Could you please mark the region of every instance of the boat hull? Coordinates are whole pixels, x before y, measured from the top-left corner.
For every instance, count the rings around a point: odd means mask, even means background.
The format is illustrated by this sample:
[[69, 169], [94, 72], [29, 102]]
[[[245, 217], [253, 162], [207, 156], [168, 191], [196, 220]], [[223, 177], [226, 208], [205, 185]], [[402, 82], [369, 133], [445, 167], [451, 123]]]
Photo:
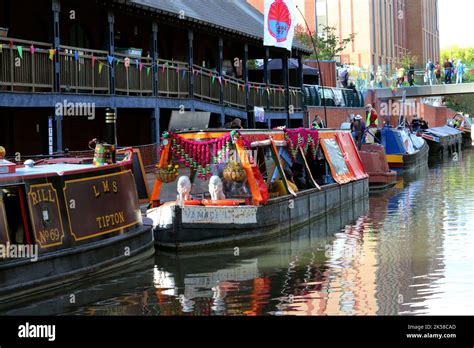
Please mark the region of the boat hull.
[[80, 281], [116, 270], [128, 264], [134, 263], [149, 257], [154, 253], [152, 226], [148, 225], [143, 225], [138, 227], [133, 231], [110, 238], [98, 241], [73, 248], [65, 249], [39, 256], [37, 261], [33, 262], [28, 259], [10, 261], [0, 264], [0, 282], [2, 286], [0, 290], [0, 308], [4, 308], [10, 305], [40, 296], [45, 292], [50, 292], [58, 288], [64, 287]]
[[239, 243], [263, 240], [282, 234], [306, 224], [310, 221], [330, 212], [367, 198], [369, 191], [368, 178], [341, 185], [335, 184], [324, 186], [320, 190], [313, 189], [298, 193], [296, 197], [288, 196], [271, 199], [268, 204], [256, 207], [220, 207], [229, 209], [228, 214], [233, 208], [236, 215], [235, 223], [223, 221], [190, 221], [187, 212], [196, 209], [214, 214], [211, 207], [189, 207], [169, 206], [171, 215], [168, 223], [154, 229], [155, 243], [158, 247], [177, 250], [194, 249], [202, 249]]
[[427, 165], [428, 161], [429, 153], [429, 147], [425, 142], [423, 146], [420, 150], [413, 154], [400, 155], [386, 155], [389, 166], [392, 169], [400, 170], [401, 169], [409, 169], [414, 167], [418, 167], [422, 166]]

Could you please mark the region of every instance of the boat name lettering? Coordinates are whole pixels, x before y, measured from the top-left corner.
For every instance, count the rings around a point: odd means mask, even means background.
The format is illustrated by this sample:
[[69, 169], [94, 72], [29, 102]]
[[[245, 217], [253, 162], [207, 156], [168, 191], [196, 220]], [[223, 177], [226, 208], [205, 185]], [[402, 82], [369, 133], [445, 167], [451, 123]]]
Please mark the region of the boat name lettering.
[[[118, 185], [117, 181], [111, 181], [111, 184], [109, 184], [109, 180], [105, 180], [100, 183], [103, 185], [98, 185], [99, 187], [98, 189], [96, 185], [93, 185], [94, 198], [98, 198], [103, 193], [108, 193], [112, 192], [114, 193], [118, 193]], [[99, 189], [102, 188], [102, 190]]]
[[114, 226], [119, 224], [123, 224], [125, 221], [124, 213], [125, 212], [121, 211], [116, 213], [97, 217], [96, 219], [99, 229], [103, 229], [110, 226]]
[[29, 193], [30, 196], [33, 204], [35, 206], [43, 202], [49, 202], [53, 203], [56, 202], [54, 196], [55, 196], [50, 188], [46, 190], [44, 189], [38, 189], [34, 191], [32, 189]]

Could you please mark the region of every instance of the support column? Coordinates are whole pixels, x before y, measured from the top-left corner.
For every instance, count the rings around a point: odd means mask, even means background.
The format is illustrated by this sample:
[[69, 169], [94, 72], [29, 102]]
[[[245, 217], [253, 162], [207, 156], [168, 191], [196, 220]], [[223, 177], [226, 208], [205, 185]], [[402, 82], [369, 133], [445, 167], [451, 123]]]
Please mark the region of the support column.
[[189, 95], [190, 99], [193, 99], [194, 95], [194, 84], [193, 63], [193, 39], [194, 37], [192, 29], [188, 29], [188, 47], [187, 51], [189, 70]]
[[[269, 59], [270, 54], [269, 49], [269, 47], [265, 47], [264, 67], [264, 82], [267, 88], [268, 88], [268, 84], [270, 83], [270, 73], [268, 69]], [[265, 92], [266, 98], [266, 104], [267, 110], [270, 110], [270, 99], [269, 92], [268, 94], [266, 90]]]
[[159, 143], [161, 134], [160, 133], [160, 109], [157, 105], [152, 111], [150, 117], [150, 123], [152, 142], [155, 143]]
[[218, 43], [218, 63], [217, 68], [219, 75], [221, 78], [221, 82], [219, 87], [220, 95], [220, 104], [223, 105], [224, 101], [224, 81], [222, 80], [223, 70], [223, 58], [224, 52], [223, 54], [224, 47], [223, 38], [219, 36]]
[[302, 57], [300, 54], [298, 57], [298, 61], [297, 80], [297, 85], [300, 89], [300, 93], [301, 92], [298, 97], [300, 98], [301, 107], [304, 112], [304, 96], [303, 91], [304, 81], [303, 66], [303, 62]]
[[105, 111], [105, 141], [109, 144], [115, 145], [116, 148], [117, 146], [117, 132], [116, 128], [117, 114], [117, 109], [115, 108], [107, 108]]
[[[115, 17], [114, 12], [110, 11], [108, 13], [108, 48], [109, 54], [110, 56], [114, 56], [115, 49], [114, 34], [114, 27]], [[110, 94], [115, 94], [115, 66], [112, 61], [111, 67], [109, 70], [109, 82]]]
[[[54, 134], [55, 138], [55, 146], [54, 151], [57, 152], [61, 152], [63, 151], [62, 134], [62, 116], [56, 114], [54, 118], [55, 126], [53, 129], [55, 128], [56, 134]], [[48, 129], [50, 128], [48, 123]], [[49, 124], [49, 119], [48, 122]], [[48, 136], [49, 138], [49, 133]]]
[[286, 50], [283, 55], [282, 64], [282, 70], [283, 78], [285, 101], [285, 108], [287, 116], [286, 119], [286, 125], [289, 129], [290, 127], [290, 117], [289, 96], [289, 90], [288, 61], [288, 53]]
[[247, 114], [247, 128], [255, 128], [255, 124], [254, 119], [253, 110], [250, 110], [249, 101], [249, 92], [250, 90], [248, 84], [249, 80], [248, 75], [248, 45], [246, 42], [244, 45], [243, 66], [243, 77], [245, 85], [245, 102]]
[[152, 25], [151, 49], [152, 57], [152, 64], [153, 68], [152, 70], [153, 74], [152, 79], [152, 84], [153, 96], [158, 96], [159, 94], [159, 76], [158, 72], [157, 61], [159, 56], [158, 47], [158, 26], [157, 22], [153, 22]]
[[60, 76], [60, 53], [59, 55], [60, 47], [60, 25], [59, 21], [60, 15], [60, 0], [52, 0], [53, 22], [53, 30], [54, 36], [53, 43], [53, 47], [56, 51], [53, 61], [54, 65], [53, 67], [54, 71], [54, 91], [58, 93], [60, 92], [61, 79]]

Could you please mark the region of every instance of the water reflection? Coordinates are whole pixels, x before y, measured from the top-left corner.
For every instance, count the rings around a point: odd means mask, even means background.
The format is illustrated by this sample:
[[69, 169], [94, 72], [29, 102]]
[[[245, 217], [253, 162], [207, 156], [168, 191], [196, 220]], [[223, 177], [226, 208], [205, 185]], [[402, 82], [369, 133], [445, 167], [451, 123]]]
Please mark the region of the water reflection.
[[473, 314], [474, 292], [473, 230], [474, 212], [474, 152], [467, 152], [456, 162], [448, 159], [400, 176], [396, 188], [327, 216], [285, 236], [253, 246], [239, 246], [238, 253], [234, 247], [211, 252], [179, 254], [160, 251], [151, 263], [141, 265], [135, 270], [75, 290], [79, 295], [75, 304], [66, 303], [68, 294], [52, 298], [9, 312], [10, 314], [43, 313], [102, 315], [130, 314], [147, 315], [363, 315], [446, 314]]

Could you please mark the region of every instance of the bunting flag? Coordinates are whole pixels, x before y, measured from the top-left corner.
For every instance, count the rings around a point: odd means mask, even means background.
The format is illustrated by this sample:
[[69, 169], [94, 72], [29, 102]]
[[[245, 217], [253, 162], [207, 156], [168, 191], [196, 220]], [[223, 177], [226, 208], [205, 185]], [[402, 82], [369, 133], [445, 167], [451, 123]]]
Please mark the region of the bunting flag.
[[113, 64], [114, 57], [110, 55], [107, 56], [107, 58], [110, 66], [111, 65]]
[[130, 60], [127, 56], [124, 60], [124, 65], [126, 69], [128, 69], [130, 65]]
[[165, 64], [162, 64], [162, 71], [164, 74], [165, 69], [167, 66], [167, 62], [163, 63]]
[[218, 76], [218, 80], [220, 85], [222, 86], [222, 77], [220, 76]]
[[94, 55], [92, 54], [91, 58], [92, 66], [93, 68], [95, 65], [95, 61], [96, 59]]
[[182, 79], [186, 78], [185, 77], [186, 71], [187, 70], [183, 69], [182, 74]]
[[141, 73], [143, 66], [143, 64], [141, 63], [139, 63], [139, 70]]
[[215, 79], [216, 77], [213, 73], [212, 78], [212, 83], [214, 84], [215, 83]]
[[74, 58], [77, 62], [79, 59], [79, 52], [76, 50], [74, 53]]
[[0, 53], [3, 53], [3, 44], [0, 44]]
[[135, 59], [135, 65], [138, 70], [139, 68], [139, 60], [137, 59]]
[[9, 43], [9, 47], [12, 49], [14, 45], [13, 42], [13, 40], [10, 40]]
[[122, 61], [118, 58], [115, 58], [116, 62], [116, 66], [118, 66], [121, 62]]
[[99, 61], [99, 74], [103, 73], [102, 72], [103, 66], [104, 64], [103, 63]]
[[150, 69], [152, 68], [148, 67], [146, 69], [147, 76], [149, 76], [150, 72]]
[[53, 49], [49, 49], [49, 59], [52, 61], [54, 58], [55, 50]]
[[35, 48], [33, 44], [30, 46], [30, 51], [33, 56], [35, 53]]
[[17, 48], [18, 53], [21, 59], [23, 59], [23, 47], [20, 45], [18, 45]]

